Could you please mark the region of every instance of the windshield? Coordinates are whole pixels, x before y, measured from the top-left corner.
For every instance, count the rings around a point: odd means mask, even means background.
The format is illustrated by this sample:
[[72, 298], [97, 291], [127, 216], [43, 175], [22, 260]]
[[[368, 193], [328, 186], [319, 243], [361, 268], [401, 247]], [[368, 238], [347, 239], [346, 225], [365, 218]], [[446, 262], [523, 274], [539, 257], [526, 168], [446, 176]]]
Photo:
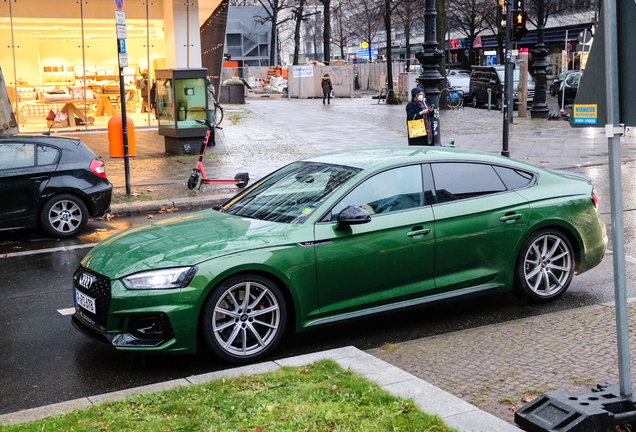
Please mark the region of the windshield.
[[293, 223], [301, 223], [326, 200], [328, 196], [362, 169], [351, 167], [313, 162], [295, 162], [273, 173], [242, 194], [234, 198], [223, 206], [220, 211], [225, 213], [274, 222]]
[[[514, 70], [513, 72], [514, 83], [518, 83], [519, 82], [520, 74], [520, 70]], [[504, 70], [498, 70], [497, 73], [502, 84], [505, 82], [505, 74]], [[534, 81], [532, 77], [528, 72], [527, 75], [527, 79], [528, 83], [534, 83]]]

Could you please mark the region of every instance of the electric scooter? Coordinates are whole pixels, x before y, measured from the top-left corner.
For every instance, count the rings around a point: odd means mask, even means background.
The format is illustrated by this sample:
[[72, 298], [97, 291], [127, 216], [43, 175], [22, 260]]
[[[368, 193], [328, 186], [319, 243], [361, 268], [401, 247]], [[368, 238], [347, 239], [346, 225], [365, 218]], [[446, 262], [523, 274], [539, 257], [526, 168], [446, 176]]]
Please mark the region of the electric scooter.
[[208, 178], [204, 169], [202, 162], [204, 156], [209, 142], [213, 145], [215, 145], [215, 129], [223, 129], [210, 121], [195, 120], [196, 122], [207, 126], [208, 129], [200, 149], [200, 154], [196, 166], [193, 170], [191, 175], [187, 182], [188, 188], [192, 190], [196, 189], [200, 189], [202, 184], [224, 184], [235, 185], [239, 188], [243, 188], [249, 183], [249, 174], [245, 172], [237, 173], [233, 179], [214, 179]]

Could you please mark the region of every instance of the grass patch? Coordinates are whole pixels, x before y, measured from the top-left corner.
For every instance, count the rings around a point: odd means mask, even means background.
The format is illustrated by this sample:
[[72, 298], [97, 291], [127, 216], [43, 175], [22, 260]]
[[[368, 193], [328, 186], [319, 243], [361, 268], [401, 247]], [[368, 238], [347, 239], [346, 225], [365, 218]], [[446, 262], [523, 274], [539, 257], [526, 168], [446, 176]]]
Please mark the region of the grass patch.
[[137, 192], [131, 191], [131, 195], [127, 196], [124, 191], [124, 193], [113, 193], [111, 203], [116, 204], [129, 203], [145, 201], [150, 201], [154, 200], [154, 197], [143, 192]]
[[205, 384], [178, 388], [163, 392], [136, 395], [121, 401], [107, 403], [25, 424], [0, 427], [3, 432], [44, 431], [168, 431], [242, 431], [246, 432], [295, 431], [399, 431], [439, 432], [453, 431], [438, 418], [419, 411], [412, 402], [393, 397], [376, 385], [348, 370], [343, 370], [333, 361], [325, 360], [299, 368], [284, 368], [267, 374], [218, 380]]
[[233, 125], [238, 125], [241, 121], [243, 119], [248, 117], [248, 115], [245, 111], [241, 110], [231, 110], [233, 111], [226, 110], [224, 113], [224, 120], [228, 120], [232, 122]]

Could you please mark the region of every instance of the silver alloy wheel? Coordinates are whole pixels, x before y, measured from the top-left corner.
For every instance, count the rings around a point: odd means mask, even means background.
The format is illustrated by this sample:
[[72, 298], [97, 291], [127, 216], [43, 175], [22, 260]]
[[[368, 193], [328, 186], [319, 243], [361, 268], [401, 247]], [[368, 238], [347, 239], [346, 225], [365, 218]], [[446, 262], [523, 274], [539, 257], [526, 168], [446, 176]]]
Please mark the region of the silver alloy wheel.
[[253, 281], [245, 281], [232, 286], [223, 293], [215, 305], [212, 317], [212, 329], [219, 347], [229, 354], [240, 357], [253, 356], [268, 348], [275, 339], [280, 329], [281, 319], [281, 310], [275, 295], [271, 290], [264, 285]]
[[60, 200], [52, 206], [48, 214], [48, 219], [51, 227], [56, 231], [62, 234], [68, 233], [77, 229], [82, 223], [83, 216], [81, 208], [74, 202], [70, 200]]
[[572, 271], [573, 263], [573, 259], [571, 251], [567, 243], [562, 240], [559, 236], [552, 234], [545, 234], [540, 236], [531, 244], [526, 253], [524, 259], [524, 277], [527, 285], [538, 297], [548, 297], [553, 295], [566, 288]]

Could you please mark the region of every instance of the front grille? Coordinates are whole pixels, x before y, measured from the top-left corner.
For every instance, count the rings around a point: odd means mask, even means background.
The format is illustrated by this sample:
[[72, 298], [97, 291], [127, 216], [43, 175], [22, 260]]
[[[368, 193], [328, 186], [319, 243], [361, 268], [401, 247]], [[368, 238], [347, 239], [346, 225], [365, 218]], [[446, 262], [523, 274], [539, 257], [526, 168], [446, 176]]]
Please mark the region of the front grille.
[[528, 97], [529, 98], [533, 98], [534, 96], [534, 91], [528, 91], [527, 95]]
[[[73, 277], [73, 285], [75, 289], [95, 299], [95, 306], [96, 312], [95, 314], [77, 305], [76, 309], [86, 321], [104, 330], [106, 329], [106, 325], [111, 299], [111, 282], [109, 278], [91, 270], [81, 265], [76, 271]], [[80, 285], [80, 280], [83, 274], [92, 276], [92, 282], [89, 287]]]

